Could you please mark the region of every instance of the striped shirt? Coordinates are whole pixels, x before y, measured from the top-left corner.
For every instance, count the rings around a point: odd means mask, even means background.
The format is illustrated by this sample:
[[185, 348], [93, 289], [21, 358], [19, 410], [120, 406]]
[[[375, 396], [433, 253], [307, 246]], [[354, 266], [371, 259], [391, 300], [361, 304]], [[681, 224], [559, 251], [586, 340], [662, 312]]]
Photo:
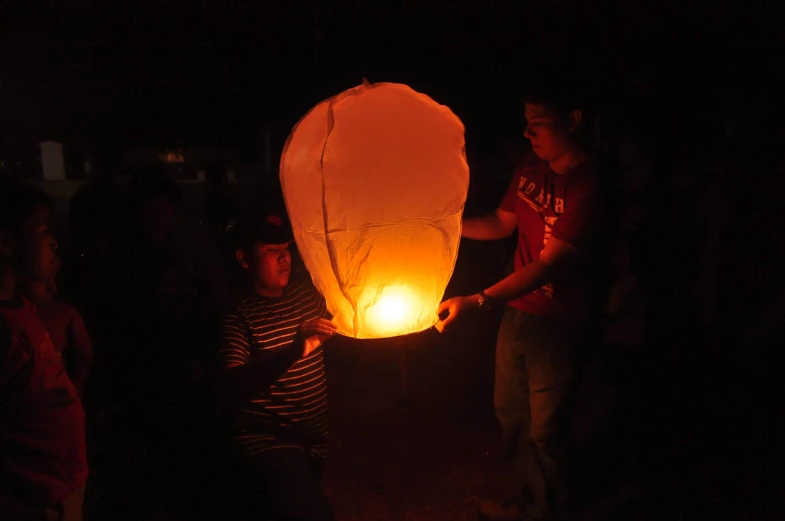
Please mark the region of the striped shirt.
[[[320, 346], [306, 357], [300, 358], [270, 386], [261, 386], [252, 398], [241, 403], [229, 403], [234, 440], [246, 454], [253, 455], [275, 448], [290, 447], [308, 447], [312, 455], [322, 457], [326, 454], [326, 439], [329, 428], [327, 409], [327, 387], [323, 351]], [[264, 364], [265, 359], [280, 353], [291, 347], [301, 322], [327, 315], [324, 299], [311, 287], [293, 283], [286, 287], [281, 297], [247, 296], [241, 299], [238, 305], [224, 316], [222, 326], [222, 345], [220, 351], [220, 365], [225, 369], [251, 363]]]

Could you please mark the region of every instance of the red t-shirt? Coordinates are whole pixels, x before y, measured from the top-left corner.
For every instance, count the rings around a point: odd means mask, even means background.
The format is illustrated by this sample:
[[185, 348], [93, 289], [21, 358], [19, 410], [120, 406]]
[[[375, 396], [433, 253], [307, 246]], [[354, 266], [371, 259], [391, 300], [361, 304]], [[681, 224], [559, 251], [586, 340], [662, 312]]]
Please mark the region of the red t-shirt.
[[76, 390], [67, 375], [49, 336], [32, 303], [21, 297], [21, 305], [12, 307], [0, 306], [0, 331], [3, 337], [0, 345], [0, 450], [3, 459], [0, 463], [0, 481], [8, 484], [8, 490], [14, 490], [32, 504], [51, 506], [61, 503], [73, 491], [84, 485], [88, 472], [86, 460], [84, 411]]
[[518, 241], [515, 260], [516, 270], [538, 259], [548, 239], [552, 236], [580, 249], [584, 254], [579, 265], [564, 273], [557, 274], [550, 284], [509, 302], [510, 306], [539, 315], [556, 315], [570, 321], [584, 322], [601, 312], [600, 307], [604, 282], [601, 259], [604, 242], [603, 220], [608, 193], [598, 175], [596, 164], [588, 160], [566, 174], [556, 174], [549, 168], [548, 163], [534, 156], [529, 156], [519, 166], [500, 206], [502, 210], [516, 213], [518, 221]]

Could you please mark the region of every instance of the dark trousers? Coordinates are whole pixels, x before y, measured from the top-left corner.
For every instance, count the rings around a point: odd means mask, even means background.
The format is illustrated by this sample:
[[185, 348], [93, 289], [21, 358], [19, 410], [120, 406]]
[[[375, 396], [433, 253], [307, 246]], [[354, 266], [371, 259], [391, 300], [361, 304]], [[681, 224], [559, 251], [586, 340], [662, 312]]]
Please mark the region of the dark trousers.
[[564, 323], [554, 318], [535, 315], [508, 306], [499, 331], [496, 354], [495, 389], [494, 398], [496, 414], [501, 425], [506, 456], [515, 464], [521, 481], [522, 498], [528, 515], [535, 519], [546, 517], [555, 509], [565, 508], [571, 500], [571, 484], [575, 460], [573, 437], [573, 417], [580, 384], [579, 357], [589, 339], [587, 328]]
[[309, 456], [300, 448], [288, 448], [272, 449], [251, 457], [246, 457], [242, 465], [247, 480], [244, 488], [248, 493], [248, 502], [245, 509], [249, 520], [282, 521], [336, 521], [332, 509], [320, 483], [321, 463]]

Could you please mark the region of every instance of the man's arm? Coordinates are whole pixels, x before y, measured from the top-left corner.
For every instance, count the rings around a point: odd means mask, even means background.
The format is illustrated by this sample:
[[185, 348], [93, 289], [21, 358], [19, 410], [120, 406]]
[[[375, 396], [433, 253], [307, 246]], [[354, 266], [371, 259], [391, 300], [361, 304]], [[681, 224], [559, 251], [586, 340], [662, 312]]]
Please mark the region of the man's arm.
[[511, 274], [486, 290], [485, 294], [493, 300], [506, 302], [527, 294], [544, 286], [552, 281], [554, 273], [568, 265], [578, 257], [580, 251], [573, 246], [552, 236], [548, 241], [538, 260], [530, 263], [516, 270]]
[[510, 236], [517, 229], [517, 218], [515, 213], [499, 208], [494, 213], [478, 217], [464, 219], [462, 225], [462, 236], [466, 238], [477, 240], [493, 240], [502, 239]]
[[268, 388], [287, 372], [297, 360], [309, 354], [334, 333], [335, 329], [327, 320], [320, 318], [309, 320], [300, 325], [292, 343], [284, 348], [257, 360], [250, 361], [250, 347], [246, 324], [235, 312], [225, 315], [222, 331], [222, 346], [219, 352], [220, 364], [216, 384], [222, 395], [227, 398], [241, 400], [257, 395], [260, 391]]
[[[564, 241], [551, 237], [548, 242], [539, 259], [518, 269], [483, 292], [491, 299], [500, 302], [506, 302], [527, 294], [551, 282], [555, 273], [564, 268], [580, 255], [579, 250]], [[479, 307], [481, 299], [479, 294], [469, 296], [452, 298], [441, 303], [437, 311], [440, 316], [447, 312], [447, 316], [436, 323], [435, 328], [441, 332], [465, 310]]]
[[284, 374], [300, 357], [302, 353], [302, 342], [294, 342], [285, 348], [267, 356], [262, 359], [251, 362], [250, 354], [251, 348], [248, 329], [244, 319], [237, 313], [232, 312], [225, 315], [222, 324], [221, 347], [219, 351], [219, 368], [216, 380], [216, 384], [220, 393], [226, 398], [233, 400], [242, 400], [258, 394], [262, 390], [267, 389]]
[[599, 188], [595, 176], [589, 176], [572, 186], [568, 203], [563, 214], [559, 216], [552, 228], [552, 233], [538, 259], [517, 270], [512, 274], [485, 291], [488, 297], [506, 302], [534, 291], [553, 281], [554, 272], [566, 269], [579, 257], [581, 249], [589, 248], [601, 230], [605, 196], [605, 192]]
[[478, 217], [464, 219], [462, 223], [462, 237], [477, 240], [496, 240], [508, 237], [517, 229], [517, 216], [515, 212], [518, 199], [518, 186], [520, 174], [516, 173], [511, 180], [506, 192], [498, 208], [493, 213]]
[[293, 343], [284, 349], [269, 355], [262, 360], [230, 367], [224, 367], [219, 370], [217, 381], [218, 389], [223, 396], [231, 400], [243, 400], [255, 396], [262, 390], [267, 389], [275, 383], [301, 357], [302, 351]]
[[[580, 255], [580, 251], [591, 244], [600, 229], [603, 203], [602, 194], [598, 192], [593, 178], [588, 178], [580, 184], [574, 186], [572, 196], [566, 209], [553, 226], [552, 233], [538, 259], [518, 269], [513, 273], [484, 292], [490, 299], [506, 302], [534, 291], [553, 281], [554, 275], [557, 271], [567, 269]], [[451, 298], [441, 303], [437, 312], [441, 316], [448, 311], [447, 316], [436, 324], [437, 330], [442, 331], [463, 311], [480, 306], [480, 295]]]

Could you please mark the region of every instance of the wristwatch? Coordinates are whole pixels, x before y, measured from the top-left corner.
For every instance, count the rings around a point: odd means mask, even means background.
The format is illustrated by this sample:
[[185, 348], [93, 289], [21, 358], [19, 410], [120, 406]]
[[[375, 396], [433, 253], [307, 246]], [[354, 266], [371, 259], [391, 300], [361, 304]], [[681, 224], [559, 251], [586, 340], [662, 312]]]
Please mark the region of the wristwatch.
[[478, 309], [485, 309], [489, 310], [493, 308], [491, 298], [483, 291], [478, 292]]

